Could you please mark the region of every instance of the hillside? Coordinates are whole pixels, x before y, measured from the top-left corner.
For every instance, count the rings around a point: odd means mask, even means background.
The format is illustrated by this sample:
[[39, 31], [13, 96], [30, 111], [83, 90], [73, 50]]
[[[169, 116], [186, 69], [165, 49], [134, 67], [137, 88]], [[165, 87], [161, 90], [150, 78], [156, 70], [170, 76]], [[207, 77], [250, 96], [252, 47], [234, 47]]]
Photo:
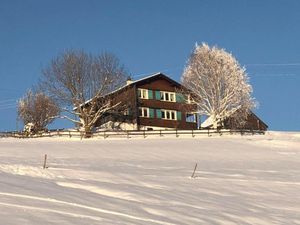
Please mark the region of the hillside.
[[[87, 140], [56, 138], [24, 139], [0, 138], [0, 208], [1, 224], [9, 225], [22, 224], [68, 224], [72, 225], [93, 224], [300, 224], [300, 133], [278, 132], [270, 132], [265, 135], [225, 136], [186, 138], [106, 139], [95, 139]], [[42, 169], [43, 155], [48, 154], [48, 169]], [[195, 179], [190, 178], [196, 162], [198, 164]]]

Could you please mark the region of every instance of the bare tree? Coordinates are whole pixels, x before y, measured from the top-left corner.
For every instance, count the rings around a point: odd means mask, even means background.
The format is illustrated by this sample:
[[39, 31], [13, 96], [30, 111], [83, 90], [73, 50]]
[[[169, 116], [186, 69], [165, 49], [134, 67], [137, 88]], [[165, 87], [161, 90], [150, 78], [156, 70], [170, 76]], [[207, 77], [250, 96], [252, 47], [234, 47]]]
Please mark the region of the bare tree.
[[243, 69], [233, 55], [220, 48], [214, 47], [210, 47], [206, 44], [201, 45], [196, 45], [194, 50], [189, 59], [186, 67], [182, 76], [182, 84], [193, 93], [193, 100], [197, 103], [198, 111], [200, 114], [209, 116], [212, 121], [213, 127], [215, 128], [227, 118], [231, 117], [239, 123], [244, 123], [249, 112], [255, 105], [255, 100], [251, 97], [252, 89], [244, 67]]
[[60, 104], [65, 113], [62, 117], [74, 122], [82, 128], [88, 136], [94, 126], [96, 121], [105, 113], [115, 109], [118, 104], [113, 104], [107, 99], [104, 96], [124, 84], [128, 75], [123, 65], [120, 64], [119, 60], [115, 55], [108, 53], [104, 53], [98, 56], [94, 56], [81, 51], [69, 50], [52, 60], [49, 66], [43, 70], [42, 87], [50, 93]]
[[52, 99], [43, 93], [39, 92], [35, 93], [30, 90], [28, 90], [24, 97], [19, 100], [18, 105], [18, 114], [19, 118], [23, 121], [25, 125], [31, 124], [33, 132], [41, 131], [46, 129], [47, 125], [51, 123], [58, 116], [59, 112], [59, 108]]

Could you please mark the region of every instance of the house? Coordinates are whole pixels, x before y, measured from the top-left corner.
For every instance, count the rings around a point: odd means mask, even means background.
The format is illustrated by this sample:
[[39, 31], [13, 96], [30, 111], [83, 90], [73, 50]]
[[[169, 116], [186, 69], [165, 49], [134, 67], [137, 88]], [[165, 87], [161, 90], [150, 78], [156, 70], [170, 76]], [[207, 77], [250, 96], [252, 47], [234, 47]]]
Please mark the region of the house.
[[162, 73], [157, 73], [135, 81], [128, 80], [126, 85], [104, 96], [111, 101], [111, 104], [119, 104], [116, 111], [107, 113], [100, 119], [96, 123], [96, 127], [110, 129], [142, 130], [163, 129], [197, 129], [198, 117], [196, 113], [196, 105], [185, 98], [181, 92], [184, 87], [180, 84]]
[[[146, 130], [169, 129], [178, 129], [185, 130], [198, 129], [200, 122], [200, 115], [197, 114], [197, 106], [187, 94], [183, 95], [182, 93], [189, 93], [182, 85], [162, 73], [157, 73], [135, 81], [127, 80], [127, 84], [120, 88], [100, 98], [110, 102], [110, 105], [118, 105], [115, 109], [105, 113], [95, 124], [96, 129], [110, 129], [133, 130]], [[250, 111], [246, 123], [242, 126], [237, 126], [233, 119], [229, 117], [220, 124], [219, 127], [225, 129], [267, 130], [268, 126], [256, 115]], [[199, 126], [203, 129], [212, 127], [211, 119], [209, 118]], [[84, 105], [88, 106], [88, 102]]]
[[268, 125], [263, 121], [254, 113], [251, 111], [250, 111], [244, 124], [241, 126], [236, 125], [233, 119], [229, 117], [229, 118], [224, 121], [224, 128], [227, 129], [235, 129], [254, 130], [258, 130], [265, 131], [268, 129]]
[[[233, 118], [234, 117], [230, 117], [226, 119], [221, 123], [223, 124], [218, 124], [219, 128], [226, 129], [235, 129], [254, 130], [258, 130], [265, 131], [268, 129], [268, 125], [259, 118], [256, 114], [251, 111], [250, 111], [244, 124], [242, 125], [238, 125]], [[201, 128], [208, 129], [213, 127], [213, 122], [211, 117], [209, 117], [201, 124]]]

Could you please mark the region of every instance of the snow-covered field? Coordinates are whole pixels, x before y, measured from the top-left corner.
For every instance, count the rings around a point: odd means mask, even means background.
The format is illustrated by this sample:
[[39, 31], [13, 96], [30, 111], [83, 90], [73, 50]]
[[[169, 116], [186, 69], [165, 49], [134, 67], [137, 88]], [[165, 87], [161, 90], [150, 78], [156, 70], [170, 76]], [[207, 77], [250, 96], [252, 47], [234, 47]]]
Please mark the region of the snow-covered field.
[[[68, 224], [72, 225], [95, 224], [290, 224], [300, 224], [300, 133], [272, 132], [265, 135], [249, 136], [216, 136], [210, 137], [125, 139], [87, 140], [55, 138], [27, 139], [0, 139], [0, 220], [2, 225], [49, 224]], [[43, 154], [48, 154], [48, 169], [42, 170]], [[195, 179], [190, 178], [196, 163], [198, 163]]]

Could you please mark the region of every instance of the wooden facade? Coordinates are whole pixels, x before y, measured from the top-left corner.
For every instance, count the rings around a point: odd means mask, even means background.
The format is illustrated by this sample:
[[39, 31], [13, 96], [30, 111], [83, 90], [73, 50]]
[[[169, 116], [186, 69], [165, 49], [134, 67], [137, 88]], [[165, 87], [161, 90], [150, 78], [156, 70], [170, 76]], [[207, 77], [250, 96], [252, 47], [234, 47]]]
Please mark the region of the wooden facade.
[[107, 128], [118, 129], [135, 129], [139, 130], [148, 129], [181, 129], [185, 130], [190, 129], [197, 129], [198, 117], [193, 111], [195, 111], [195, 105], [188, 103], [187, 101], [181, 93], [182, 87], [180, 84], [161, 73], [158, 73], [136, 81], [132, 81], [123, 87], [105, 96], [114, 104], [120, 103], [117, 112], [112, 113], [108, 113], [100, 120], [96, 124], [97, 127], [103, 127], [103, 125], [108, 124]]
[[248, 115], [244, 125], [240, 126], [237, 126], [234, 121], [233, 119], [229, 118], [228, 119], [224, 121], [224, 128], [227, 129], [237, 129], [254, 130], [258, 130], [265, 131], [268, 129], [268, 125], [260, 119], [257, 115], [252, 112], [251, 111]]

